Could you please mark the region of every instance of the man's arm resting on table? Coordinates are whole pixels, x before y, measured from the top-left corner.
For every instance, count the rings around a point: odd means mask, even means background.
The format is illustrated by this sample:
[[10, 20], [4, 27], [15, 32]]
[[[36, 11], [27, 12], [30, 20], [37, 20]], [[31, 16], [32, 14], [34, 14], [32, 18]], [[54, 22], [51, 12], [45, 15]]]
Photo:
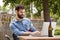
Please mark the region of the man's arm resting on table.
[[[23, 32], [23, 35], [22, 36], [27, 36], [37, 34], [41, 32], [38, 31], [34, 31], [36, 32]], [[19, 38], [20, 36], [16, 36]]]

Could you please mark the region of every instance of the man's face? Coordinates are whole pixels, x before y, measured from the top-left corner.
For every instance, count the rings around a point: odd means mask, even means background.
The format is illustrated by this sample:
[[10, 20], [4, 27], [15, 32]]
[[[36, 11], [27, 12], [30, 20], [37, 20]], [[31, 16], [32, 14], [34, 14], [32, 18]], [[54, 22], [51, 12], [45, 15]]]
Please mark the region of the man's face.
[[19, 9], [21, 10], [17, 11], [17, 14], [18, 18], [23, 19], [25, 15], [25, 9]]

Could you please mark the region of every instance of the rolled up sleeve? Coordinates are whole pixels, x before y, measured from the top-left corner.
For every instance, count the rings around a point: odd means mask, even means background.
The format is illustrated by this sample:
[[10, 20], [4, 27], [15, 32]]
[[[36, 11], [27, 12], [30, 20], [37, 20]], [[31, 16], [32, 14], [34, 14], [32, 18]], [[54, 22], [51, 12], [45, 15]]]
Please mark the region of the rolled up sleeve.
[[13, 24], [10, 24], [10, 28], [13, 34], [15, 34], [17, 36], [23, 35], [23, 32], [25, 32], [17, 29], [19, 28], [15, 28], [17, 27]]

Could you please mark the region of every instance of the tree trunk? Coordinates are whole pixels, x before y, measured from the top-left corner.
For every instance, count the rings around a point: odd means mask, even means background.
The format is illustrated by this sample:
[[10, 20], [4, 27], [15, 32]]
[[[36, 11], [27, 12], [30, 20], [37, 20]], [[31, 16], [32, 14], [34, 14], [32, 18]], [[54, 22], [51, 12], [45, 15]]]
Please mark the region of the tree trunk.
[[48, 0], [43, 0], [43, 8], [44, 16], [44, 20], [45, 22], [49, 22], [50, 18], [49, 11]]

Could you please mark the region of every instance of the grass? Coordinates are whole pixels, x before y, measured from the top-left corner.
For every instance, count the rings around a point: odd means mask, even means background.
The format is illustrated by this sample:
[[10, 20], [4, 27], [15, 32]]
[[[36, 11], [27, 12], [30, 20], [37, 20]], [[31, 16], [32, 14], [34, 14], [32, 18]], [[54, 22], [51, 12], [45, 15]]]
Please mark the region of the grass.
[[54, 36], [55, 35], [60, 35], [60, 26], [57, 26], [55, 32]]

